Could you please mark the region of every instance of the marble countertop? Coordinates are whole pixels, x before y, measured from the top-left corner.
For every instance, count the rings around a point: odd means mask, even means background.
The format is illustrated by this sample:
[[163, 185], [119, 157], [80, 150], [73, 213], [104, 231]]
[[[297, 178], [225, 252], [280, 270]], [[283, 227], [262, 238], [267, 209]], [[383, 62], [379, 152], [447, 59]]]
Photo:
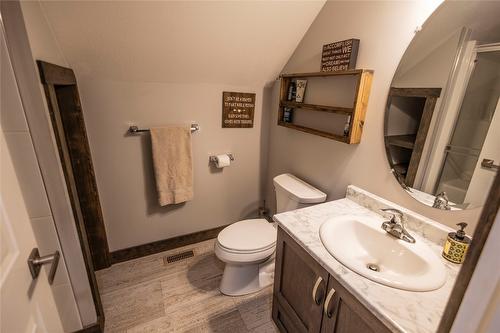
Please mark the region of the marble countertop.
[[[436, 196], [416, 189], [415, 188], [411, 188], [411, 190], [405, 190], [407, 193], [415, 199], [424, 204], [430, 207], [432, 207], [434, 203]], [[456, 206], [456, 203], [449, 201], [450, 209], [451, 210], [462, 210], [462, 208]]]
[[319, 229], [322, 223], [332, 217], [347, 215], [370, 217], [381, 223], [387, 219], [376, 213], [378, 207], [392, 207], [404, 211], [408, 216], [408, 229], [417, 241], [425, 242], [440, 256], [442, 249], [442, 244], [447, 234], [451, 229], [365, 191], [353, 186], [349, 186], [346, 198], [276, 215], [274, 217], [278, 224], [322, 266], [390, 329], [395, 332], [427, 333], [436, 332], [443, 312], [452, 289], [460, 266], [441, 259], [446, 268], [447, 278], [445, 285], [437, 290], [425, 292], [413, 292], [392, 288], [372, 281], [350, 270], [335, 259], [324, 247], [319, 236]]

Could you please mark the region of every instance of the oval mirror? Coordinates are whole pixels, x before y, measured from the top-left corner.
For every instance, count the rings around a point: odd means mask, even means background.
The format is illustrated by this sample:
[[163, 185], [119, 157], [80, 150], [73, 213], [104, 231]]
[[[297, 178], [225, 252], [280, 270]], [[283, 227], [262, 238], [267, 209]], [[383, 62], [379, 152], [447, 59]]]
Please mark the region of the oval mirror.
[[421, 31], [417, 32], [399, 64], [391, 85], [386, 107], [384, 137], [386, 150], [392, 172], [405, 191], [417, 200], [429, 206], [447, 210], [467, 209], [483, 205], [500, 164], [500, 19], [500, 2], [465, 2], [445, 1], [426, 22]]

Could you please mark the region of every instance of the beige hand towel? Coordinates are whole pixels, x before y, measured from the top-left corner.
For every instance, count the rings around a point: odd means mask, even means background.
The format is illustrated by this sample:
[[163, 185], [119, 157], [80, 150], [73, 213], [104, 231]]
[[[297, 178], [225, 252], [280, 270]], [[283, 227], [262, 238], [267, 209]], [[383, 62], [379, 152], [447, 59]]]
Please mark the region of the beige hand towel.
[[192, 159], [191, 136], [190, 125], [185, 126], [170, 126], [155, 128], [151, 128], [151, 133], [153, 160], [159, 203], [162, 207], [169, 204], [175, 204], [191, 200], [193, 197], [193, 172]]

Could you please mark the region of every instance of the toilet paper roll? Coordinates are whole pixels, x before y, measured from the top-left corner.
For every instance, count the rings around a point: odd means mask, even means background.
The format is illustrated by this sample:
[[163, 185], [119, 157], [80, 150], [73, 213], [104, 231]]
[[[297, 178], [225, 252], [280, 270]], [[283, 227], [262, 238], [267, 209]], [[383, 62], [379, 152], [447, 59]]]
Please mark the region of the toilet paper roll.
[[218, 155], [217, 154], [215, 163], [217, 168], [223, 168], [229, 166], [231, 162], [230, 157], [226, 154], [221, 154], [223, 155]]

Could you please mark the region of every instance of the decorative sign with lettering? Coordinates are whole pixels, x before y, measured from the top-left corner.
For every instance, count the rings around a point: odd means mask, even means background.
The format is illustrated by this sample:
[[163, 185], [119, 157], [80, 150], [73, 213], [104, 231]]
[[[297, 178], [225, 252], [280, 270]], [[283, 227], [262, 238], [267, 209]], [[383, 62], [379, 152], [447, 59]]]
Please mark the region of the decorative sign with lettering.
[[342, 71], [351, 69], [355, 69], [359, 44], [359, 39], [347, 39], [349, 40], [340, 41], [329, 44], [323, 46], [321, 67], [321, 71], [325, 72], [334, 71]]
[[226, 92], [223, 92], [222, 128], [252, 128], [253, 126], [256, 93]]

